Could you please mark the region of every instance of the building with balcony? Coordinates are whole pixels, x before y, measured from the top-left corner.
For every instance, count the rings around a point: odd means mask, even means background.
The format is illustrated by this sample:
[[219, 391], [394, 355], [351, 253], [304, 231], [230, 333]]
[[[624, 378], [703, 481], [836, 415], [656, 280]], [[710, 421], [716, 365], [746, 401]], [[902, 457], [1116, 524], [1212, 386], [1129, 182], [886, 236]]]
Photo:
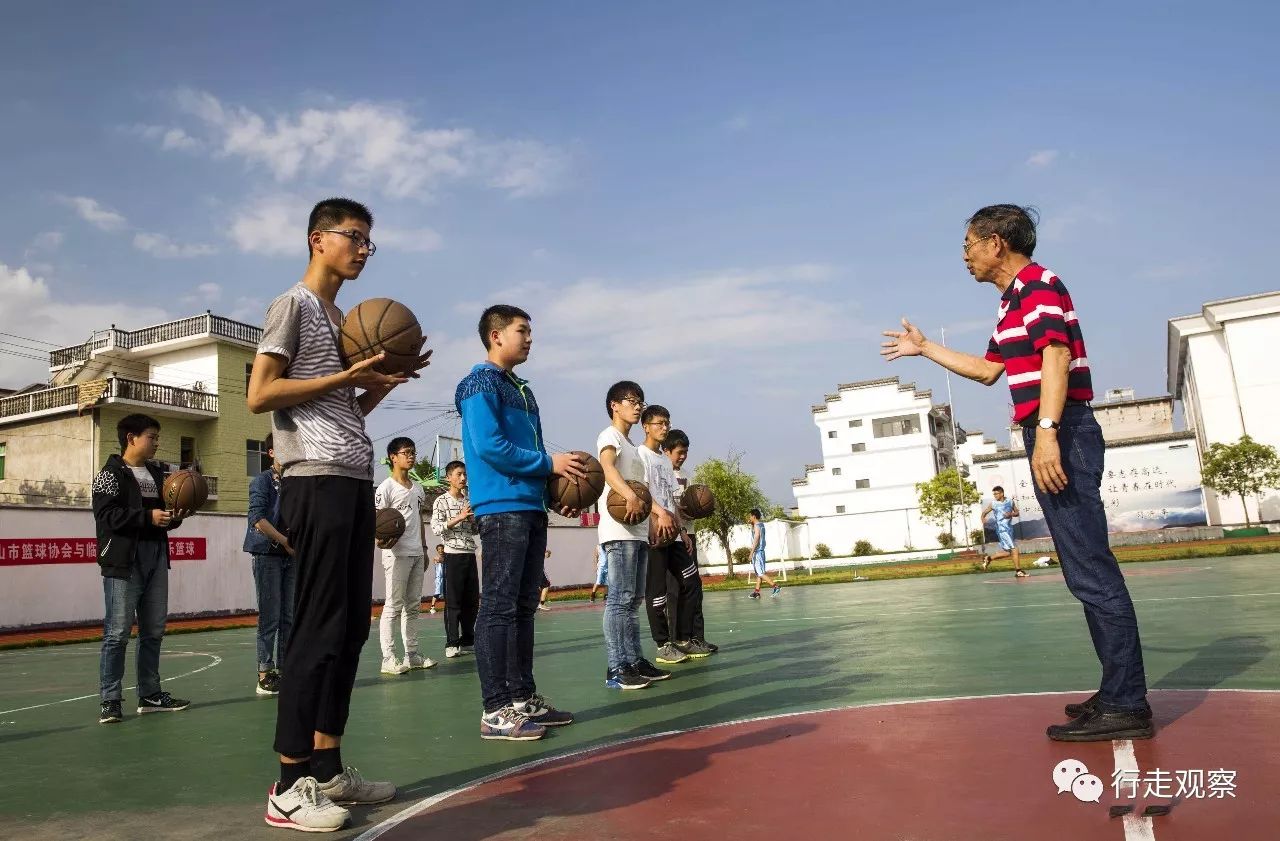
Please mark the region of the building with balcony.
[[[934, 405], [930, 390], [920, 391], [895, 377], [842, 384], [811, 411], [820, 435], [822, 462], [806, 465], [804, 477], [791, 480], [798, 514], [809, 520], [814, 542], [826, 542], [836, 554], [848, 554], [855, 540], [868, 540], [881, 549], [936, 547], [939, 528], [920, 520], [915, 485], [956, 464], [957, 453], [949, 405]], [[956, 427], [956, 438], [964, 434]]]
[[[1247, 433], [1256, 441], [1280, 448], [1280, 368], [1272, 357], [1276, 336], [1280, 334], [1280, 292], [1268, 293], [1205, 303], [1198, 314], [1169, 319], [1167, 334], [1167, 386], [1171, 395], [1182, 402], [1186, 422], [1202, 453], [1215, 443], [1231, 444]], [[1210, 523], [1216, 525], [1245, 523], [1246, 506], [1251, 521], [1280, 519], [1280, 490], [1266, 491], [1259, 500], [1223, 497], [1206, 487], [1205, 498]]]
[[180, 468], [198, 463], [208, 480], [211, 494], [206, 511], [245, 512], [249, 479], [266, 466], [265, 439], [270, 430], [270, 415], [252, 415], [246, 405], [247, 381], [262, 329], [208, 313], [131, 331], [115, 327], [94, 333], [85, 343], [49, 352], [50, 382], [0, 394], [0, 504], [35, 505], [89, 505], [91, 481], [110, 454], [119, 451], [115, 426], [121, 417], [138, 411], [156, 418], [162, 426], [158, 459]]

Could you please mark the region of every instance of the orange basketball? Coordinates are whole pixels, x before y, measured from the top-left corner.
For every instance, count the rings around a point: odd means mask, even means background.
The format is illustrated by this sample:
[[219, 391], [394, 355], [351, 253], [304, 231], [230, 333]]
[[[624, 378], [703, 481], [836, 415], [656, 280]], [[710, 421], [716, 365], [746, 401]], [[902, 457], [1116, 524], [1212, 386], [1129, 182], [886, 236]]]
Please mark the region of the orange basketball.
[[[621, 495], [611, 489], [608, 495], [606, 503], [609, 514], [617, 521], [621, 523], [626, 514], [626, 502]], [[642, 503], [644, 516], [648, 518], [652, 505], [652, 501], [648, 488], [644, 483], [634, 480], [627, 480], [628, 486], [639, 496]]]
[[199, 472], [189, 469], [183, 469], [170, 474], [164, 481], [162, 491], [162, 499], [166, 509], [172, 511], [197, 511], [208, 501], [209, 491], [207, 482]]
[[555, 510], [567, 507], [576, 510], [583, 510], [598, 502], [606, 484], [601, 464], [595, 457], [584, 451], [574, 451], [585, 463], [585, 479], [575, 481], [562, 476], [553, 474], [548, 481], [548, 496]]
[[694, 484], [688, 486], [681, 498], [680, 507], [680, 513], [687, 519], [692, 520], [707, 517], [714, 513], [716, 506], [716, 500], [714, 494], [708, 486], [703, 484]]
[[347, 366], [363, 361], [380, 353], [386, 354], [383, 360], [373, 367], [381, 373], [393, 375], [405, 374], [414, 370], [425, 340], [415, 315], [404, 305], [388, 298], [375, 298], [358, 303], [344, 318], [341, 333], [341, 351]]

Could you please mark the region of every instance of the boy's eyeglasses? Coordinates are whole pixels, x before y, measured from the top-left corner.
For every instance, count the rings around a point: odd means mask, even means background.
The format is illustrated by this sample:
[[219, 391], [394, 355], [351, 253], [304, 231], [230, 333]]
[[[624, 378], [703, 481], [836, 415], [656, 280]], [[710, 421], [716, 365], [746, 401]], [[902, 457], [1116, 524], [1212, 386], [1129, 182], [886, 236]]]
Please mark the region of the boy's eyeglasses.
[[366, 248], [370, 257], [376, 252], [376, 245], [357, 231], [332, 229], [320, 229], [321, 232], [334, 233], [349, 238], [356, 245], [357, 249]]
[[647, 405], [644, 401], [632, 396], [622, 398], [619, 402], [628, 403], [632, 404], [636, 408], [643, 410]]
[[416, 450], [403, 450], [395, 453], [394, 455], [399, 456], [403, 456], [416, 457]]

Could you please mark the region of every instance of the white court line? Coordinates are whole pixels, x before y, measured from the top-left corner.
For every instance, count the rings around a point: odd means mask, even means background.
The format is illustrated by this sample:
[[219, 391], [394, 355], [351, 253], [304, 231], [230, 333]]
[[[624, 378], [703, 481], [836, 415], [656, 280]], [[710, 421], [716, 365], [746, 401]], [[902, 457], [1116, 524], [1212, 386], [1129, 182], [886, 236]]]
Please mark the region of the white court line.
[[[1143, 817], [1131, 812], [1123, 816], [1123, 826], [1125, 841], [1155, 841], [1153, 821], [1152, 817]], [[1128, 771], [1136, 775], [1140, 770], [1136, 757], [1132, 740], [1113, 740], [1114, 770], [1117, 774], [1122, 771]], [[1113, 780], [1118, 779], [1113, 774]]]
[[[202, 656], [212, 658], [213, 662], [194, 670], [169, 677], [161, 679], [161, 683], [193, 675], [208, 670], [222, 663], [222, 657], [206, 652], [184, 651], [177, 652], [163, 652], [161, 656]], [[31, 710], [100, 697], [100, 692], [92, 694], [24, 707], [0, 711], [0, 715], [4, 715]], [[124, 688], [124, 690], [136, 689], [136, 684]]]
[[[1056, 696], [1085, 694], [1090, 690], [1043, 692], [1007, 693], [988, 695], [971, 695], [889, 701], [837, 706], [811, 710], [758, 716], [640, 736], [545, 757], [518, 765], [483, 777], [466, 784], [420, 800], [362, 833], [351, 841], [373, 841], [401, 823], [454, 796], [464, 794], [490, 782], [519, 774], [556, 762], [568, 760], [641, 742], [723, 727], [808, 716], [853, 709], [863, 709], [953, 701]], [[1280, 690], [1210, 689], [1172, 689], [1161, 692], [1245, 692], [1280, 693]], [[1137, 836], [1138, 841], [1143, 841], [1144, 836]]]

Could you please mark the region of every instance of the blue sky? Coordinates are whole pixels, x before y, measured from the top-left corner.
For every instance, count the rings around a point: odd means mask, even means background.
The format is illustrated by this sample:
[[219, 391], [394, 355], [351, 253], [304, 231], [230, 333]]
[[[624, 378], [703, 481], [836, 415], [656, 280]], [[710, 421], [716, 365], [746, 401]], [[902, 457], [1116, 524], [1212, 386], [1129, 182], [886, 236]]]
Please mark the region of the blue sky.
[[[484, 305], [505, 300], [534, 314], [533, 379], [551, 442], [587, 449], [605, 423], [603, 392], [615, 379], [636, 378], [694, 439], [693, 460], [739, 450], [775, 502], [791, 504], [789, 481], [821, 452], [809, 409], [838, 383], [896, 374], [945, 394], [940, 370], [916, 360], [887, 365], [878, 358], [878, 332], [907, 314], [933, 336], [945, 325], [951, 344], [981, 353], [997, 302], [992, 287], [974, 285], [959, 259], [964, 218], [978, 206], [1004, 200], [1036, 205], [1044, 216], [1037, 258], [1064, 278], [1080, 311], [1098, 389], [1131, 384], [1143, 395], [1164, 392], [1165, 321], [1208, 300], [1277, 289], [1265, 251], [1276, 238], [1278, 68], [1270, 53], [1280, 14], [1266, 4], [904, 4], [867, 11], [849, 3], [570, 4], [227, 4], [174, 12], [165, 4], [29, 5], [10, 11], [0, 39], [5, 130], [0, 132], [0, 331], [65, 346], [112, 322], [131, 328], [207, 309], [251, 321], [303, 271], [305, 212], [324, 194], [348, 193], [373, 207], [379, 252], [339, 305], [381, 295], [408, 303], [428, 330], [439, 361], [397, 399], [449, 403], [459, 376], [482, 355], [473, 324]], [[955, 383], [960, 423], [995, 431], [1009, 414], [1007, 390]], [[42, 346], [0, 335], [0, 385], [42, 380], [48, 371], [13, 351]], [[423, 440], [453, 427], [432, 412], [398, 409], [370, 419], [376, 436], [413, 424]]]

